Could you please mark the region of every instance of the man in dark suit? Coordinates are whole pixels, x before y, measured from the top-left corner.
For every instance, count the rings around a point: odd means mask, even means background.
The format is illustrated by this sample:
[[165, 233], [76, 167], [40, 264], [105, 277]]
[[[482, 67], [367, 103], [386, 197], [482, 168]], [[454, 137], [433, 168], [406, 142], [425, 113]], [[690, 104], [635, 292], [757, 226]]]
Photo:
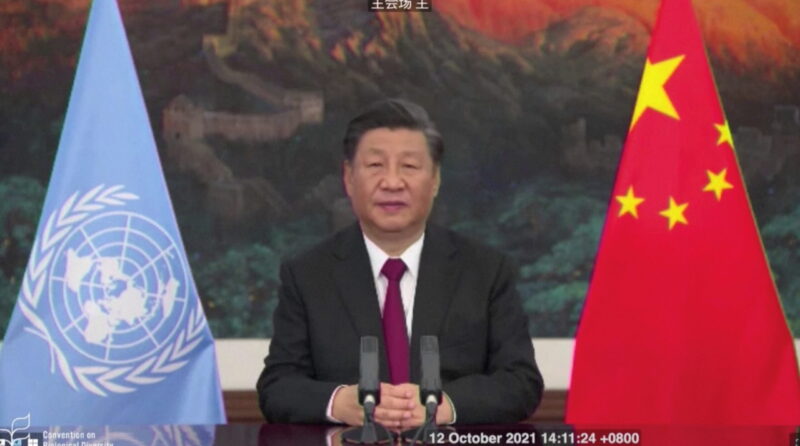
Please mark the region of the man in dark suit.
[[363, 422], [363, 411], [357, 400], [360, 336], [378, 336], [380, 345], [381, 404], [375, 410], [376, 421], [397, 431], [422, 425], [425, 411], [418, 398], [420, 335], [438, 335], [444, 399], [436, 414], [438, 424], [496, 423], [521, 421], [534, 411], [542, 397], [543, 381], [536, 365], [526, 317], [517, 292], [509, 259], [503, 254], [427, 222], [440, 182], [440, 163], [444, 147], [442, 139], [424, 109], [407, 101], [394, 99], [376, 103], [350, 122], [344, 139], [343, 181], [358, 223], [338, 233], [307, 252], [281, 265], [279, 300], [274, 316], [274, 334], [262, 373], [257, 384], [260, 406], [268, 422], [339, 422], [357, 426]]

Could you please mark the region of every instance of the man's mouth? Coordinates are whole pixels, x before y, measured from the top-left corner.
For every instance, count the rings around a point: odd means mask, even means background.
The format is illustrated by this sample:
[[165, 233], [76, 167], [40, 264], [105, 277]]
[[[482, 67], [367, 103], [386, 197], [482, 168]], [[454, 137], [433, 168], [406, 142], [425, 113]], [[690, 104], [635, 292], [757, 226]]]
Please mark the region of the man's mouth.
[[382, 201], [377, 203], [377, 206], [384, 211], [389, 213], [396, 212], [406, 207], [406, 203], [402, 201]]

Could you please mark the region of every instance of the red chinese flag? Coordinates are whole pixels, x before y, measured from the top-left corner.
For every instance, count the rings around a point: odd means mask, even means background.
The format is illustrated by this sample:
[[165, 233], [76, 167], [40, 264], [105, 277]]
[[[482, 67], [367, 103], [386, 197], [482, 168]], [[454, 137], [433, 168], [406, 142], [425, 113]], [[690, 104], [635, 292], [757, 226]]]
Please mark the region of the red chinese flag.
[[730, 129], [719, 102], [700, 31], [689, 0], [664, 0], [660, 9], [607, 216], [584, 311], [577, 333], [571, 386], [568, 395], [567, 422], [622, 424], [786, 425], [800, 423], [800, 376], [793, 342], [766, 260], [734, 150]]

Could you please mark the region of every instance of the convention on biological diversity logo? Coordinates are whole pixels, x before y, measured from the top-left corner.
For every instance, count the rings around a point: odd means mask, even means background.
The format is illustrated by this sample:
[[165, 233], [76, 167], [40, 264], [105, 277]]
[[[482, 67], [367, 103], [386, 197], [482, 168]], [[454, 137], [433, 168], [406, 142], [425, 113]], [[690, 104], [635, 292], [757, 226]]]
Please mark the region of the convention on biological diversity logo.
[[93, 432], [59, 432], [61, 431], [50, 432], [46, 430], [35, 432], [29, 432], [31, 424], [31, 417], [28, 413], [26, 416], [13, 419], [9, 429], [0, 427], [0, 446], [113, 446], [113, 443], [105, 441], [95, 441], [97, 435]]
[[31, 429], [31, 414], [13, 419], [9, 428], [5, 428], [0, 420], [0, 446], [119, 446], [134, 445], [167, 446], [181, 445], [188, 446], [210, 446], [214, 439], [213, 430], [207, 430], [208, 426], [176, 426], [172, 425], [156, 426], [130, 426], [123, 428], [113, 428], [108, 426], [93, 428], [71, 428], [51, 427], [44, 429]]

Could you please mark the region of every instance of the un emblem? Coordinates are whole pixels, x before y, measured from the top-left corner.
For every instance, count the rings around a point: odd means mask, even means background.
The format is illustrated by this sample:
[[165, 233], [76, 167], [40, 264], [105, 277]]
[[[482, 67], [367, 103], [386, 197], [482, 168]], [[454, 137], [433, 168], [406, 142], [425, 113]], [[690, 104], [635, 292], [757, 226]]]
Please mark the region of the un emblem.
[[186, 357], [203, 339], [205, 318], [195, 299], [189, 296], [190, 282], [187, 263], [182, 250], [160, 224], [147, 216], [125, 210], [124, 205], [140, 197], [123, 190], [123, 186], [99, 186], [83, 194], [75, 193], [50, 214], [34, 245], [23, 285], [20, 309], [31, 324], [27, 329], [49, 344], [52, 361], [70, 386], [77, 390], [82, 388], [98, 395], [134, 392], [138, 386], [158, 382], [187, 363]]
[[154, 221], [142, 215], [129, 212], [114, 211], [101, 213], [75, 226], [57, 251], [51, 266], [49, 281], [49, 296], [52, 315], [61, 334], [75, 350], [101, 363], [120, 364], [139, 361], [164, 345], [174, 334], [185, 315], [187, 296], [187, 276], [180, 250], [167, 232]]

